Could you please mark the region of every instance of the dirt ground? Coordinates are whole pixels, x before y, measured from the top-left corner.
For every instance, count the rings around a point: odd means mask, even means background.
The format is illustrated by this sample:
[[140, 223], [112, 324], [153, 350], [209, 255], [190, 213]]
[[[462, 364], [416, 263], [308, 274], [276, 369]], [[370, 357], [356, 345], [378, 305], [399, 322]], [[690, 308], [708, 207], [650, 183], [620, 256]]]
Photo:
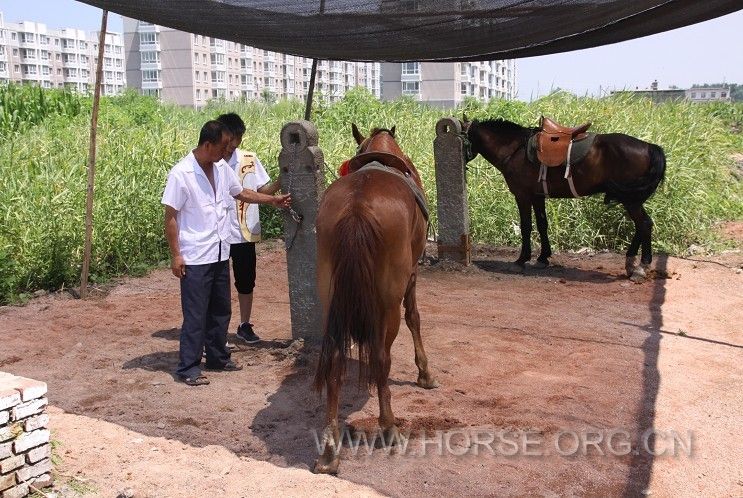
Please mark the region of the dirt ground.
[[[613, 253], [556, 254], [549, 269], [512, 273], [507, 262], [516, 258], [515, 250], [479, 248], [469, 269], [422, 267], [418, 290], [423, 339], [432, 370], [441, 387], [428, 391], [417, 388], [411, 336], [403, 324], [393, 350], [392, 405], [403, 429], [415, 430], [406, 451], [357, 453], [345, 447], [338, 477], [313, 475], [310, 471], [317, 453], [313, 432], [324, 428], [324, 400], [309, 388], [317, 352], [291, 341], [285, 257], [278, 243], [260, 245], [254, 324], [265, 342], [255, 347], [240, 346], [233, 356], [246, 367], [238, 373], [208, 373], [212, 385], [194, 388], [175, 382], [170, 373], [176, 366], [180, 315], [177, 280], [164, 268], [142, 278], [124, 280], [104, 294], [83, 303], [64, 292], [37, 298], [22, 307], [0, 307], [0, 370], [45, 381], [49, 386], [51, 425], [59, 456], [57, 487], [66, 496], [85, 490], [93, 495], [113, 496], [129, 487], [139, 496], [235, 496], [276, 495], [509, 496], [743, 496], [743, 325], [743, 252], [729, 252], [703, 262], [655, 256], [653, 280], [634, 285], [623, 275], [624, 257]], [[606, 436], [610, 430], [625, 431], [635, 451], [617, 456], [603, 442], [581, 454], [559, 455], [553, 441], [572, 433], [582, 442], [587, 430]], [[378, 411], [377, 397], [358, 390], [351, 378], [342, 395], [341, 419], [361, 427], [372, 425]], [[486, 450], [467, 438], [473, 433], [500, 434], [504, 431], [531, 437], [530, 455]], [[680, 434], [681, 450], [673, 457], [669, 430]], [[656, 431], [645, 452], [641, 449], [651, 429]], [[691, 440], [690, 456], [682, 445]], [[238, 323], [233, 313], [231, 333]]]

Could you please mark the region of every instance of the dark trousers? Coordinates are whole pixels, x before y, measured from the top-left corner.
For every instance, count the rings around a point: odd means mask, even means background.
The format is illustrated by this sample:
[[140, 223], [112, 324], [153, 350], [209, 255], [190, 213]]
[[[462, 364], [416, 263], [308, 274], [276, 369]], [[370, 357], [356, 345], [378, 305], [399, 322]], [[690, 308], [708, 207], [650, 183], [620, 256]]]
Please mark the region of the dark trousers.
[[183, 321], [180, 337], [179, 364], [175, 373], [183, 377], [194, 377], [201, 374], [200, 366], [202, 357], [202, 351], [206, 351], [206, 366], [220, 369], [230, 360], [230, 354], [226, 346], [227, 332], [231, 316], [231, 309], [228, 260], [220, 262], [202, 265], [186, 265], [186, 275], [180, 280]]

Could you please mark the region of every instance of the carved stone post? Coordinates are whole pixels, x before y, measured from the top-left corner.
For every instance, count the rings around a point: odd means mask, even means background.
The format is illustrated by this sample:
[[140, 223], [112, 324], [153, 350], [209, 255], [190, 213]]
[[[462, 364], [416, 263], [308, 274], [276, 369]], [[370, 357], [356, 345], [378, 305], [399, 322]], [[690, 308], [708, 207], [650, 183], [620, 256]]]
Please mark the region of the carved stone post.
[[437, 192], [438, 236], [438, 252], [439, 260], [446, 260], [455, 261], [468, 266], [471, 262], [471, 247], [469, 233], [468, 197], [465, 176], [465, 163], [461, 125], [458, 119], [449, 117], [440, 119], [436, 126], [436, 137], [434, 141], [434, 150]]
[[286, 123], [281, 132], [282, 149], [279, 155], [279, 165], [281, 173], [281, 190], [292, 194], [292, 208], [283, 212], [292, 330], [292, 337], [315, 341], [321, 339], [322, 313], [317, 291], [317, 277], [316, 264], [317, 254], [315, 225], [319, 201], [324, 188], [323, 166], [324, 162], [323, 154], [318, 145], [318, 133], [316, 127], [309, 121], [302, 120]]

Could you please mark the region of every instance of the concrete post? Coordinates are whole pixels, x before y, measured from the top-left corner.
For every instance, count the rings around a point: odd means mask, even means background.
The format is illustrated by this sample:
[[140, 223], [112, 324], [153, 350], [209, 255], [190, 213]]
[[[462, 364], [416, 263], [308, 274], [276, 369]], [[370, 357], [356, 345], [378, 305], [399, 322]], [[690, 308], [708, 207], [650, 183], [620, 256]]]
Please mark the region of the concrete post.
[[434, 141], [434, 151], [437, 189], [438, 239], [438, 252], [439, 260], [446, 260], [455, 261], [468, 266], [471, 262], [471, 249], [469, 229], [468, 196], [465, 175], [465, 163], [461, 124], [457, 118], [448, 117], [440, 119], [436, 126], [436, 137]]
[[323, 172], [324, 158], [321, 150], [318, 146], [318, 131], [310, 121], [301, 120], [287, 123], [282, 129], [281, 134], [282, 149], [279, 155], [279, 165], [281, 173], [281, 190], [292, 194], [292, 209], [283, 212], [292, 330], [292, 337], [315, 341], [321, 339], [322, 313], [316, 285], [317, 274], [316, 265], [317, 254], [315, 225], [320, 197], [324, 189], [324, 179]]

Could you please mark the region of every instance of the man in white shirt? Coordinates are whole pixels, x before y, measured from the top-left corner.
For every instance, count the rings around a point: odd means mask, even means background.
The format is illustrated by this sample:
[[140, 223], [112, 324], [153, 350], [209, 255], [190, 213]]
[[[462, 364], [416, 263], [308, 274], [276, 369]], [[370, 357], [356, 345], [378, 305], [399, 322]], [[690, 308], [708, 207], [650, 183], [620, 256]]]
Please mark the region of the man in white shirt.
[[[237, 337], [249, 344], [259, 342], [260, 338], [254, 331], [250, 320], [251, 316], [256, 275], [256, 260], [255, 243], [261, 240], [261, 229], [258, 205], [237, 200], [232, 206], [233, 210], [230, 216], [231, 242], [230, 254], [232, 261], [234, 284], [237, 290], [240, 310], [240, 321], [236, 333]], [[280, 188], [280, 180], [272, 182], [265, 169], [255, 153], [238, 149], [246, 129], [244, 122], [236, 113], [221, 114], [217, 120], [226, 126], [234, 136], [226, 150], [224, 159], [235, 172], [241, 181], [243, 187], [265, 194], [274, 195]]]
[[245, 202], [267, 204], [284, 208], [290, 205], [290, 195], [275, 196], [264, 194], [243, 188], [233, 170], [225, 165], [222, 159], [233, 135], [219, 121], [209, 121], [201, 129], [198, 146], [170, 170], [161, 203], [165, 205], [165, 231], [171, 254], [171, 270], [180, 280], [183, 321], [180, 337], [179, 363], [175, 375], [188, 385], [202, 385], [210, 383], [200, 370], [202, 351], [206, 353], [206, 369], [231, 371], [240, 370], [240, 366], [231, 361], [226, 339], [231, 313], [228, 266], [230, 233], [230, 207], [235, 198]]

